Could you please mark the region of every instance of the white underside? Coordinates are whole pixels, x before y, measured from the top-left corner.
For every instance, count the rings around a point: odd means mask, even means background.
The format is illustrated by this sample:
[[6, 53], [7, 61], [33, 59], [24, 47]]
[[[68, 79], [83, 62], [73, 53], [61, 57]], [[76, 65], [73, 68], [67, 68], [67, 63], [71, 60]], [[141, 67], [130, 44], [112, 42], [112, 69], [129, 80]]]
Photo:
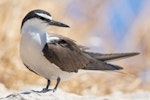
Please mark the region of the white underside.
[[66, 80], [72, 78], [76, 73], [63, 71], [58, 67], [54, 64], [50, 63], [51, 62], [47, 60], [43, 55], [43, 54], [42, 50], [44, 46], [47, 41], [46, 34], [48, 33], [44, 33], [40, 34], [35, 32], [37, 31], [28, 30], [30, 31], [23, 31], [21, 35], [22, 35], [20, 47], [20, 53], [23, 63], [29, 67], [29, 69], [33, 70], [35, 72], [41, 76], [45, 77], [46, 79], [55, 80], [59, 77], [62, 79], [60, 80]]

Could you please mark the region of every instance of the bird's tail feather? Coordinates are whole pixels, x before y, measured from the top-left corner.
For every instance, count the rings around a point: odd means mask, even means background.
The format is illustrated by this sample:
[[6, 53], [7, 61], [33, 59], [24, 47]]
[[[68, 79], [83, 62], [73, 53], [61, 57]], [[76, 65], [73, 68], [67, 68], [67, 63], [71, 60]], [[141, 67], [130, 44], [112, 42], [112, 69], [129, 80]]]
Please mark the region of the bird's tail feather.
[[87, 65], [85, 68], [82, 69], [89, 70], [104, 70], [102, 71], [107, 70], [119, 70], [124, 69], [122, 67], [115, 65], [109, 64], [105, 62], [96, 60], [97, 61], [92, 62], [88, 64]]
[[123, 69], [123, 68], [119, 66], [106, 63], [107, 61], [119, 59], [133, 56], [140, 54], [136, 52], [128, 53], [121, 53], [107, 54], [94, 53], [90, 52], [83, 52], [89, 55], [92, 59], [95, 59], [93, 61], [88, 64], [87, 65], [85, 68], [82, 69], [89, 70], [106, 70], [104, 71], [113, 70], [119, 70]]
[[133, 56], [140, 54], [138, 52], [124, 53], [118, 53], [106, 54], [96, 53], [88, 52], [84, 52], [87, 54], [93, 58], [94, 58], [101, 61], [107, 61], [114, 60], [121, 59]]

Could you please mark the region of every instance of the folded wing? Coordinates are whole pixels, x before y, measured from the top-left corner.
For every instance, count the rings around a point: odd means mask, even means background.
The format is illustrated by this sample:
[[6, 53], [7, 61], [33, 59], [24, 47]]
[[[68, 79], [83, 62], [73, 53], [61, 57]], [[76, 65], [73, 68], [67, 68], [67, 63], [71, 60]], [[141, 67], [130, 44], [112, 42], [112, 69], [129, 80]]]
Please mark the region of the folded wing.
[[86, 49], [82, 47], [75, 44], [74, 41], [68, 38], [59, 35], [55, 35], [54, 33], [55, 38], [52, 38], [56, 40], [51, 40], [51, 42], [49, 42], [48, 40], [43, 49], [43, 54], [48, 61], [58, 66], [61, 70], [69, 72], [76, 72], [80, 69], [91, 70], [118, 70], [123, 69], [123, 68], [119, 66], [106, 63], [106, 61], [122, 58], [133, 56], [139, 54], [137, 53], [124, 53], [108, 54], [104, 54], [88, 52], [84, 51]]

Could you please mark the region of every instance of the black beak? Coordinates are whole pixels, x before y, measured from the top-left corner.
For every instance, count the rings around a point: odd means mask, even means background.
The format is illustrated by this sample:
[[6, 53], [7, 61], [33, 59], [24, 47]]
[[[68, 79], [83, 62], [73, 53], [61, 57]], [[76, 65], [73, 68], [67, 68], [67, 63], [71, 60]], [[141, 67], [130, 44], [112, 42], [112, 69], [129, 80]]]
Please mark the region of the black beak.
[[60, 22], [54, 21], [55, 20], [50, 20], [49, 23], [49, 25], [52, 25], [61, 27], [65, 27], [69, 28], [70, 26], [67, 25]]

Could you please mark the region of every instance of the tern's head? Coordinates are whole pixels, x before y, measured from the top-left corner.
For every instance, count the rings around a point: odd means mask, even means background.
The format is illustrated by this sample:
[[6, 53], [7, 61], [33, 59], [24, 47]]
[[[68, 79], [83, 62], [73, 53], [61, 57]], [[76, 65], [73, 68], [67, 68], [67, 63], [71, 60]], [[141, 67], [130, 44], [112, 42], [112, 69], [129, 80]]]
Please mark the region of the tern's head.
[[47, 12], [43, 10], [33, 10], [29, 12], [24, 18], [22, 22], [21, 29], [24, 29], [22, 28], [26, 29], [31, 28], [29, 29], [34, 28], [41, 30], [47, 29], [50, 25], [52, 25], [62, 27], [69, 27], [69, 26], [60, 22], [59, 22], [52, 20], [52, 19], [51, 15]]

